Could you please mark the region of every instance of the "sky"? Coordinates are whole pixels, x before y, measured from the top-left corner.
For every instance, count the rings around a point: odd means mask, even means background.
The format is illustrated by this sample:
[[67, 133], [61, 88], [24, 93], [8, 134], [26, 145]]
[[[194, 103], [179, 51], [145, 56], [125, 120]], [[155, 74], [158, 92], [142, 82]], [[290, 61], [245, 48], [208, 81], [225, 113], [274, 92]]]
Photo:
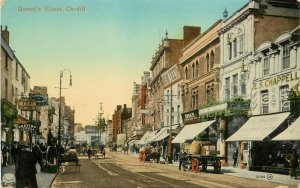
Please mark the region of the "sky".
[[[222, 13], [226, 7], [229, 16], [246, 4], [249, 0], [110, 0], [5, 0], [1, 10], [1, 25], [7, 26], [10, 33], [10, 45], [15, 54], [30, 76], [30, 87], [39, 86], [47, 86], [49, 97], [59, 97], [59, 88], [60, 71], [67, 69], [71, 70], [73, 85], [68, 87], [70, 71], [63, 71], [62, 86], [62, 94], [65, 98], [68, 106], [75, 110], [75, 122], [85, 125], [90, 125], [94, 124], [102, 102], [104, 117], [111, 119], [117, 105], [127, 104], [130, 108], [133, 88], [133, 82], [140, 83], [144, 71], [149, 71], [152, 57], [165, 34], [168, 30], [168, 38], [183, 39], [183, 25], [200, 26], [202, 33], [218, 20], [222, 18]], [[80, 11], [66, 11], [78, 7]], [[51, 7], [60, 11], [48, 11]]]

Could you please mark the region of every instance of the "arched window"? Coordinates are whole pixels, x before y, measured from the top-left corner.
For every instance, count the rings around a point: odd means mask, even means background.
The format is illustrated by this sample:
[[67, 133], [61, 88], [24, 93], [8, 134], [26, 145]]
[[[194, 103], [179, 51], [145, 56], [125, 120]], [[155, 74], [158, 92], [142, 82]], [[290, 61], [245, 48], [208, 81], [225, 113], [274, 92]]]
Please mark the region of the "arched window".
[[191, 104], [192, 108], [193, 109], [194, 109], [198, 107], [198, 90], [194, 90], [193, 92], [192, 90], [192, 106]]
[[198, 77], [199, 75], [199, 65], [198, 61], [196, 61], [196, 65], [195, 76]]
[[187, 81], [188, 77], [188, 68], [186, 66], [185, 71], [185, 78]]
[[209, 62], [209, 54], [207, 54], [206, 57], [206, 64], [207, 72], [209, 72], [209, 67], [210, 69]]
[[192, 78], [195, 79], [195, 64], [193, 62], [192, 67]]
[[214, 53], [215, 52], [211, 51], [210, 58], [210, 70], [213, 70], [214, 62]]

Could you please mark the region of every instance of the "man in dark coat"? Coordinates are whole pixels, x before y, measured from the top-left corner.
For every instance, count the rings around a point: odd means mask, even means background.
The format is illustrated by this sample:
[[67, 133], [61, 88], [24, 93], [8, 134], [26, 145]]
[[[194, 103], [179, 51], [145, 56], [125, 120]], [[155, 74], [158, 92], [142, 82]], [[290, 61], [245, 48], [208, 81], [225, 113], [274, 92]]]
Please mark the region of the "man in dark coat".
[[233, 153], [233, 158], [234, 162], [233, 167], [236, 167], [237, 165], [238, 151], [238, 149], [235, 149]]
[[14, 143], [11, 149], [11, 153], [13, 160], [14, 164], [16, 164], [16, 160], [18, 151], [18, 146], [17, 142], [14, 142]]
[[37, 184], [36, 175], [37, 172], [36, 167], [36, 161], [37, 163], [36, 157], [30, 149], [27, 142], [23, 141], [19, 143], [19, 148], [16, 163], [15, 175], [16, 177], [16, 188], [22, 188], [26, 187], [31, 188], [38, 188]]

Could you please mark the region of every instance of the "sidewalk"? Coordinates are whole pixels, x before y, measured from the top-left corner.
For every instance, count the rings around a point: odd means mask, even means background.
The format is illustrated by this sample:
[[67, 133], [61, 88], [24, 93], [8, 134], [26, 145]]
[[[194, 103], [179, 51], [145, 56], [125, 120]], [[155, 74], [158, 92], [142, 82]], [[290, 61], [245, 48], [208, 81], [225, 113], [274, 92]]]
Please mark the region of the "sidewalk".
[[[53, 180], [56, 176], [58, 174], [54, 173], [50, 173], [40, 172], [40, 166], [38, 165], [36, 166], [37, 172], [36, 176], [38, 185], [39, 188], [50, 188], [51, 185]], [[15, 165], [9, 165], [1, 168], [1, 181], [4, 174], [9, 173], [15, 174]], [[15, 186], [12, 187], [15, 188]], [[3, 187], [5, 188], [5, 186]]]
[[[247, 178], [255, 180], [262, 180], [274, 182], [278, 183], [282, 183], [287, 185], [291, 185], [300, 188], [300, 177], [298, 177], [298, 179], [291, 178], [289, 177], [291, 176], [287, 175], [273, 173], [254, 171], [250, 171], [247, 169], [233, 168], [232, 166], [230, 167], [222, 167], [221, 172], [222, 174], [232, 176]], [[129, 155], [133, 157], [138, 158], [138, 154], [136, 154], [130, 153]], [[169, 164], [167, 165], [172, 165], [178, 167], [179, 163], [180, 162], [174, 162], [173, 164]], [[209, 166], [206, 168], [210, 171], [213, 171], [213, 167]]]

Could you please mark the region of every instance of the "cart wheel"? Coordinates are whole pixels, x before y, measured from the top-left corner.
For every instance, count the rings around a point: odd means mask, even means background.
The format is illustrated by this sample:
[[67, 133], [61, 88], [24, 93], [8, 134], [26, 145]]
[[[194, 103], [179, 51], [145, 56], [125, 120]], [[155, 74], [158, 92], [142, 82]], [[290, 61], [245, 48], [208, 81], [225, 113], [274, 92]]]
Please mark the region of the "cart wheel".
[[221, 161], [220, 160], [216, 160], [214, 164], [214, 172], [216, 173], [220, 173], [221, 171]]
[[207, 171], [207, 161], [205, 160], [203, 160], [202, 165], [202, 170], [203, 172]]
[[199, 170], [199, 160], [196, 158], [195, 157], [192, 161], [192, 170], [197, 173]]

